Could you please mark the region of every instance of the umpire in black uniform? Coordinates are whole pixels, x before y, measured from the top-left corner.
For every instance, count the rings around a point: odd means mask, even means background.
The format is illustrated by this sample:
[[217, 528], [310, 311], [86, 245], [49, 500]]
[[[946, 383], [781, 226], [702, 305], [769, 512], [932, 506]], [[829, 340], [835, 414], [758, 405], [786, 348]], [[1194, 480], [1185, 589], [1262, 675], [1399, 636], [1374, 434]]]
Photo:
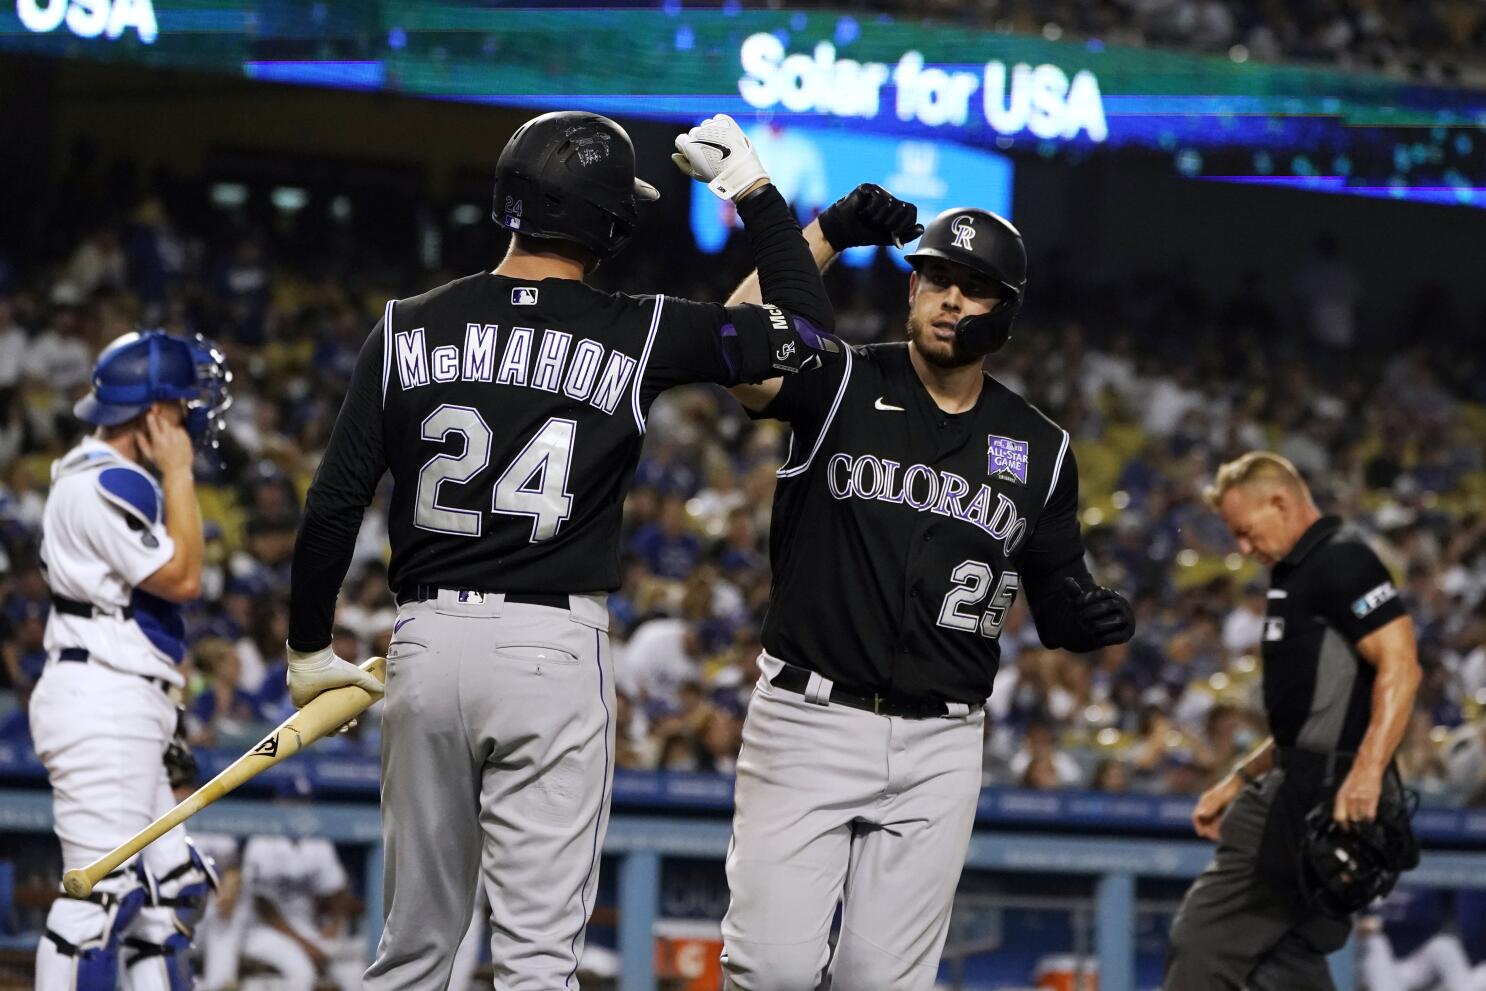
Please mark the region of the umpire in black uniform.
[[[964, 207], [933, 220], [910, 258], [908, 342], [852, 348], [836, 366], [732, 391], [751, 411], [792, 425], [791, 452], [779, 473], [770, 540], [773, 586], [762, 637], [761, 678], [749, 708], [738, 766], [733, 841], [726, 864], [732, 899], [723, 925], [726, 978], [735, 989], [815, 989], [828, 965], [828, 939], [838, 900], [844, 905], [829, 986], [855, 991], [932, 989], [980, 793], [983, 707], [998, 666], [1001, 624], [1019, 592], [1026, 592], [1043, 643], [1080, 652], [1127, 640], [1134, 630], [1132, 611], [1119, 594], [1095, 585], [1083, 562], [1076, 467], [1067, 432], [983, 370], [984, 357], [1005, 344], [1023, 299], [1027, 258], [1017, 229], [992, 212]], [[919, 232], [914, 208], [866, 185], [831, 207], [804, 233], [821, 267], [847, 246], [911, 241]], [[730, 302], [757, 300], [758, 289], [749, 279]]]
[[1164, 991], [1322, 991], [1333, 987], [1324, 956], [1345, 944], [1350, 921], [1323, 912], [1299, 887], [1300, 850], [1309, 810], [1328, 799], [1336, 822], [1346, 828], [1373, 821], [1382, 802], [1397, 805], [1399, 783], [1391, 761], [1409, 720], [1419, 679], [1413, 626], [1382, 563], [1355, 530], [1319, 512], [1303, 479], [1288, 460], [1269, 452], [1251, 452], [1221, 467], [1205, 496], [1233, 534], [1241, 552], [1272, 570], [1262, 642], [1264, 706], [1273, 735], [1198, 801], [1192, 818], [1197, 833], [1219, 843], [1214, 859], [1190, 889], [1173, 924]]

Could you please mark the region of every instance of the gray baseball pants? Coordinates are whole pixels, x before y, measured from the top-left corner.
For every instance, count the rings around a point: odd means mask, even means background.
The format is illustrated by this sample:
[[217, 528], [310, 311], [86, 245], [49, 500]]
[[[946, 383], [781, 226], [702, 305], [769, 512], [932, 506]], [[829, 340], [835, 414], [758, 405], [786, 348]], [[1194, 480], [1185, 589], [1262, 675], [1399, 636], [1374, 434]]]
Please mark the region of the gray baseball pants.
[[[939, 718], [907, 719], [811, 701], [767, 684], [772, 658], [761, 658], [766, 677], [759, 681], [748, 710], [737, 769], [733, 834], [726, 865], [731, 901], [722, 925], [726, 981], [734, 991], [815, 991], [827, 978], [835, 991], [926, 991], [933, 987], [947, 933], [953, 898], [966, 856], [980, 791], [983, 710]], [[843, 908], [835, 956], [830, 958], [829, 937], [838, 900]], [[829, 682], [822, 682], [817, 700], [829, 696]]]
[[1190, 888], [1172, 925], [1163, 986], [1166, 991], [1335, 991], [1324, 953], [1311, 944], [1319, 934], [1334, 938], [1339, 921], [1320, 918], [1300, 904], [1298, 897], [1277, 891], [1260, 874], [1260, 849], [1269, 812], [1283, 780], [1283, 770], [1276, 769], [1243, 790], [1222, 819], [1220, 839], [1214, 859]]
[[577, 988], [576, 971], [595, 894], [612, 780], [614, 690], [604, 596], [571, 596], [569, 609], [505, 602], [501, 595], [441, 591], [437, 599], [402, 606], [388, 657], [381, 770], [385, 905], [384, 927], [375, 960], [366, 973], [366, 989], [444, 989], [449, 979], [454, 954], [469, 923], [477, 881], [486, 885], [493, 918], [492, 949], [496, 988], [506, 991], [551, 991]]

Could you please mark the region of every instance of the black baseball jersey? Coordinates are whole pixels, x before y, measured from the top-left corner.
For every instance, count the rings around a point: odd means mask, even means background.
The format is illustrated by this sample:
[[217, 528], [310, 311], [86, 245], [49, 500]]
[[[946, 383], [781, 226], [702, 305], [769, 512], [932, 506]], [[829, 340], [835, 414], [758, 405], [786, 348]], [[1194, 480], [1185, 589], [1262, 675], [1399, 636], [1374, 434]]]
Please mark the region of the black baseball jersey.
[[[999, 661], [998, 637], [1007, 611], [1022, 588], [1052, 600], [1061, 575], [1088, 577], [1077, 519], [1077, 474], [1067, 432], [988, 374], [975, 407], [955, 416], [940, 411], [911, 365], [906, 343], [851, 348], [848, 361], [811, 374], [785, 378], [775, 399], [758, 415], [787, 420], [793, 428], [788, 459], [779, 474], [771, 524], [772, 596], [761, 639], [769, 654], [818, 672], [850, 690], [912, 700], [979, 703], [989, 696]], [[1037, 617], [1039, 631], [1051, 646], [1061, 639]]]
[[[604, 293], [575, 280], [524, 281], [482, 272], [409, 299], [391, 301], [360, 354], [334, 434], [316, 476], [308, 510], [316, 515], [361, 514], [384, 472], [392, 472], [389, 582], [395, 593], [418, 584], [496, 591], [579, 593], [614, 590], [619, 586], [619, 539], [622, 505], [640, 453], [647, 410], [661, 390], [688, 382], [735, 382], [719, 336], [730, 318], [724, 306], [663, 297]], [[308, 622], [311, 609], [295, 611]]]
[[1387, 570], [1359, 533], [1330, 515], [1315, 522], [1273, 569], [1262, 638], [1263, 694], [1267, 717], [1276, 743], [1282, 747], [1298, 747], [1318, 752], [1355, 752], [1369, 725], [1375, 668], [1358, 654], [1354, 645], [1365, 636], [1406, 614]]
[[829, 299], [794, 215], [776, 188], [767, 184], [735, 203], [757, 262], [763, 305], [724, 305], [600, 292], [575, 279], [524, 280], [481, 272], [411, 299], [391, 301], [360, 355], [328, 445], [307, 498], [292, 564], [289, 646], [315, 652], [329, 643], [337, 592], [349, 566], [361, 518], [382, 476], [390, 469], [394, 481], [388, 528], [393, 552], [388, 575], [393, 591], [403, 595], [417, 585], [499, 592], [571, 594], [614, 590], [619, 584], [618, 550], [622, 505], [638, 459], [647, 411], [657, 394], [670, 386], [701, 381], [729, 385], [818, 367], [842, 357], [842, 346], [828, 335], [834, 321]]

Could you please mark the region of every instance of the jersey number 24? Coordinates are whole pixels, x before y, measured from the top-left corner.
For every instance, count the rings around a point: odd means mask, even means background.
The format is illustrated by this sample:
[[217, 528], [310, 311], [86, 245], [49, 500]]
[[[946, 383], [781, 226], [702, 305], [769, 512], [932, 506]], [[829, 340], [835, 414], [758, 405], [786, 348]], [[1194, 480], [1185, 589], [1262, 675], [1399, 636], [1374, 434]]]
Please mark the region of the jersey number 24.
[[[572, 511], [572, 496], [566, 491], [577, 424], [572, 419], [550, 417], [506, 467], [494, 484], [491, 509], [496, 513], [532, 518], [531, 543], [552, 538]], [[478, 537], [482, 534], [483, 513], [439, 504], [440, 487], [446, 483], [466, 484], [489, 465], [493, 433], [477, 409], [446, 403], [431, 413], [422, 423], [421, 433], [423, 440], [444, 442], [454, 433], [464, 438], [464, 450], [458, 456], [439, 452], [419, 470], [414, 519], [419, 528], [453, 535]]]

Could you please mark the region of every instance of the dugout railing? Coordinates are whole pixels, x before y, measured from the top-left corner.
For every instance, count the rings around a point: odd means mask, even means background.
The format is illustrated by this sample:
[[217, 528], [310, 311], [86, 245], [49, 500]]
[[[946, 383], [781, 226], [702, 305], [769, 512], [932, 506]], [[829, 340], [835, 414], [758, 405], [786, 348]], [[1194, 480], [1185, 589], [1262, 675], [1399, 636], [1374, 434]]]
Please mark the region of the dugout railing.
[[[1208, 863], [1213, 846], [1198, 840], [1121, 835], [1120, 831], [1160, 829], [1161, 823], [1184, 819], [1191, 799], [987, 790], [967, 860], [968, 870], [1017, 875], [1071, 875], [1092, 879], [1092, 949], [1098, 964], [1101, 991], [1135, 991], [1136, 884], [1140, 878], [1190, 879]], [[616, 805], [604, 851], [617, 866], [617, 936], [623, 991], [655, 991], [654, 933], [661, 906], [661, 869], [664, 858], [721, 861], [726, 852], [730, 825], [725, 818], [694, 816], [702, 808], [716, 809], [731, 782], [711, 776], [646, 774], [622, 777], [615, 790]], [[196, 829], [244, 837], [257, 834], [323, 836], [338, 844], [365, 846], [367, 887], [363, 932], [373, 948], [380, 930], [382, 858], [377, 806], [366, 802], [323, 801], [289, 806], [267, 800], [230, 798], [206, 808], [193, 819]], [[1486, 889], [1486, 848], [1427, 849], [1419, 868], [1407, 876], [1406, 884], [1455, 889]], [[0, 833], [45, 834], [51, 831], [51, 796], [39, 788], [0, 789]], [[1421, 813], [1420, 830], [1426, 841], [1478, 848], [1486, 831], [1486, 810], [1431, 810]], [[1348, 948], [1333, 956], [1333, 970], [1342, 991], [1353, 988], [1353, 955]], [[627, 811], [641, 805], [685, 807], [692, 817]], [[1054, 826], [1099, 833], [1039, 832]]]

